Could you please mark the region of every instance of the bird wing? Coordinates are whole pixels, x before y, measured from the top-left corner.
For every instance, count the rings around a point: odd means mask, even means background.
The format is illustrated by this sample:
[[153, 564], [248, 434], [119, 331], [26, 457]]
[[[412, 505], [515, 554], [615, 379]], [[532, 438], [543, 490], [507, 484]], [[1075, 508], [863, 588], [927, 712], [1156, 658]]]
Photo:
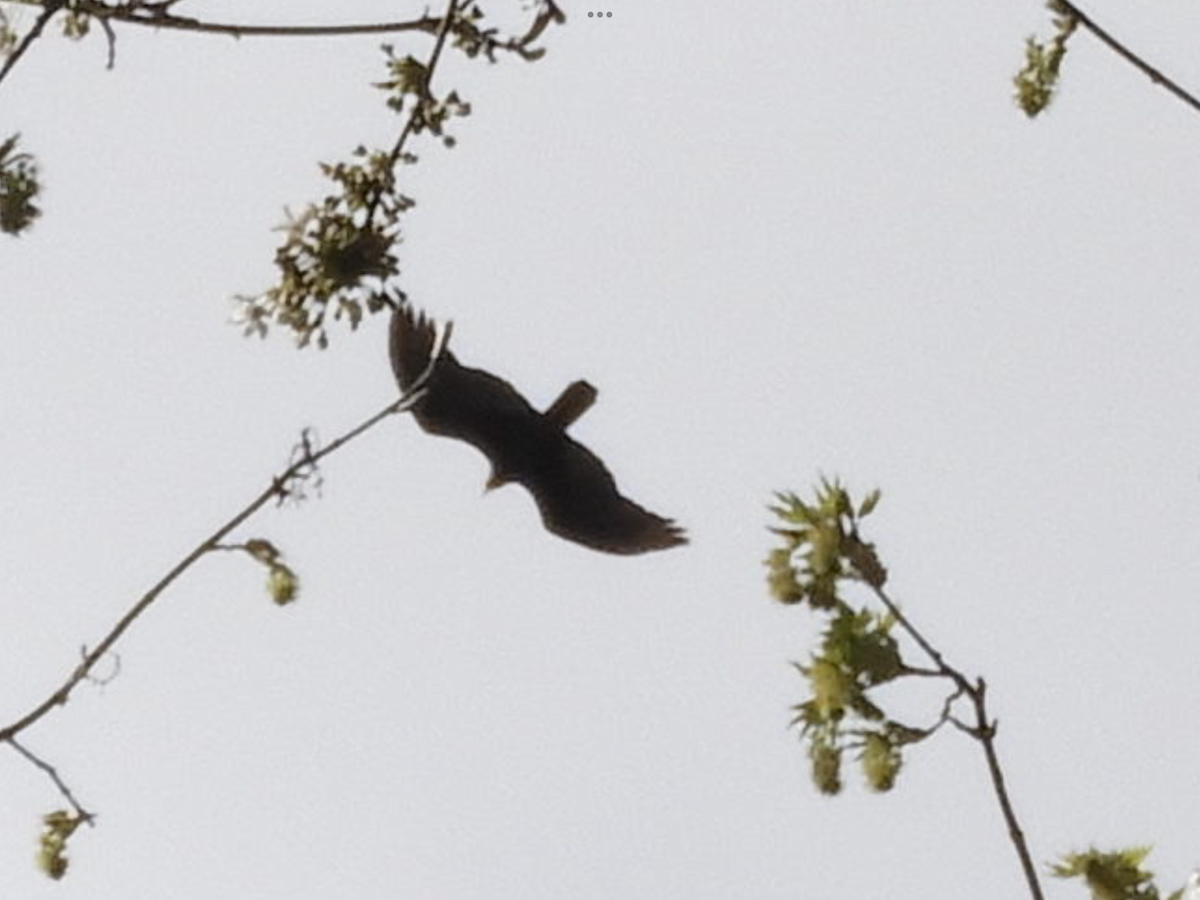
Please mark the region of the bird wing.
[[407, 393], [428, 364], [436, 340], [436, 331], [433, 321], [415, 311], [406, 303], [402, 303], [393, 313], [389, 330], [389, 356], [393, 371], [402, 393]]
[[555, 447], [543, 446], [539, 455], [544, 464], [531, 471], [519, 473], [518, 479], [533, 495], [546, 528], [559, 536], [595, 549], [618, 554], [635, 554], [677, 546], [688, 542], [684, 532], [673, 521], [652, 513], [619, 493], [614, 478], [599, 457], [561, 431], [543, 432], [542, 441], [555, 441]]
[[[488, 457], [496, 471], [508, 471], [517, 466], [537, 430], [541, 416], [510, 383], [485, 371], [461, 365], [451, 352], [444, 351], [426, 382], [426, 393], [411, 409], [419, 425], [428, 432], [465, 441], [475, 446]], [[436, 341], [436, 331], [433, 321], [404, 304], [393, 313], [390, 331], [389, 350], [394, 374], [402, 392], [407, 391], [427, 366]]]

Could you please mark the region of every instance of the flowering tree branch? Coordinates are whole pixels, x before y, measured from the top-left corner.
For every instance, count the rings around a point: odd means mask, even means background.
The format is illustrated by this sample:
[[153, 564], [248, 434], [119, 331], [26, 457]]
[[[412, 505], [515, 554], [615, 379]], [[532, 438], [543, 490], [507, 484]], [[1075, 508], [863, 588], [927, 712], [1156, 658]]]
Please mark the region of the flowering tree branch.
[[[125, 612], [93, 646], [83, 648], [81, 661], [40, 702], [0, 729], [0, 744], [8, 746], [49, 778], [69, 808], [56, 810], [44, 816], [39, 864], [50, 877], [61, 878], [67, 870], [67, 842], [81, 824], [93, 825], [95, 817], [76, 797], [56, 768], [24, 744], [24, 734], [58, 707], [64, 706], [82, 682], [98, 680], [94, 673], [99, 664], [165, 591], [211, 551], [241, 550], [267, 569], [269, 591], [277, 604], [291, 602], [299, 587], [296, 575], [282, 560], [282, 555], [268, 540], [257, 538], [231, 542], [226, 540], [268, 503], [301, 498], [308, 482], [318, 475], [318, 463], [392, 414], [409, 410], [424, 394], [424, 385], [438, 361], [452, 330], [449, 324], [439, 337], [428, 367], [402, 397], [324, 446], [318, 447], [306, 430], [286, 466], [253, 498], [182, 557]], [[430, 21], [438, 23], [433, 50], [425, 63], [412, 62], [420, 69], [418, 101], [402, 107], [409, 116], [391, 155], [399, 158], [408, 137], [425, 129], [438, 134], [443, 113], [427, 87], [447, 40], [476, 26], [461, 17], [460, 0], [448, 0], [445, 16]], [[371, 197], [376, 205], [397, 204], [390, 169], [365, 185], [379, 192]], [[28, 46], [62, 4], [46, 5], [23, 45]], [[153, 4], [127, 3], [126, 10], [156, 10], [164, 16], [176, 0]], [[348, 191], [363, 189], [364, 183], [353, 178], [354, 172], [345, 169], [342, 180]], [[348, 283], [356, 283], [364, 272], [343, 261]], [[391, 306], [402, 293], [394, 290], [380, 294], [380, 303]], [[489, 36], [479, 31], [482, 50]], [[73, 12], [88, 4], [88, 0], [80, 0]], [[7, 144], [0, 156], [12, 150]]]

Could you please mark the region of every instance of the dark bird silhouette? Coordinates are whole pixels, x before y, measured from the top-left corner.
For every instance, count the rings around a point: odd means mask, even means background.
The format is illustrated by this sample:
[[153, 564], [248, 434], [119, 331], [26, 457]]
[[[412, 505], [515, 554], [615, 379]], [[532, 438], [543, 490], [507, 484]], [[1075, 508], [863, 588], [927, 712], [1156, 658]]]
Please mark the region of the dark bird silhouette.
[[534, 409], [510, 383], [485, 371], [461, 365], [450, 351], [444, 349], [431, 367], [429, 363], [438, 343], [434, 322], [404, 303], [394, 312], [390, 329], [390, 360], [401, 391], [407, 393], [420, 383], [424, 391], [409, 408], [420, 426], [428, 432], [465, 441], [480, 449], [492, 464], [487, 489], [511, 482], [520, 483], [532, 494], [547, 530], [561, 537], [610, 554], [636, 554], [686, 544], [684, 532], [670, 520], [651, 513], [619, 493], [612, 475], [597, 456], [567, 435], [565, 430], [596, 401], [597, 390], [583, 379], [569, 384], [544, 413]]

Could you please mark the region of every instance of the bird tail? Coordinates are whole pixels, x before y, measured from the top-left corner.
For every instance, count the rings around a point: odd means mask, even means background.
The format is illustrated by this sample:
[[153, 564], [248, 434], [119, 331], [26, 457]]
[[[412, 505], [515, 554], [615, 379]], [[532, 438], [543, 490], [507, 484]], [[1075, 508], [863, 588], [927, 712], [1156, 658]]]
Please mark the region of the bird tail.
[[598, 394], [597, 389], [585, 380], [577, 380], [566, 387], [559, 396], [544, 413], [544, 417], [561, 430], [565, 430], [593, 405]]

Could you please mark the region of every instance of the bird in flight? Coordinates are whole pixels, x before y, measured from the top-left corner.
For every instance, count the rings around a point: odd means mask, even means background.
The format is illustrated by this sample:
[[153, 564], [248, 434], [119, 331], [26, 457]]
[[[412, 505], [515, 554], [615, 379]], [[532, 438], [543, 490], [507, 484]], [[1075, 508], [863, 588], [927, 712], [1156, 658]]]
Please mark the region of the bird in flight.
[[481, 451], [491, 463], [488, 490], [513, 481], [525, 487], [533, 496], [546, 529], [563, 538], [603, 552], [629, 555], [670, 548], [688, 542], [683, 531], [670, 520], [650, 512], [619, 493], [613, 477], [599, 457], [567, 435], [566, 429], [594, 403], [598, 391], [583, 379], [571, 383], [543, 413], [536, 410], [510, 383], [486, 371], [461, 365], [438, 338], [435, 323], [403, 302], [393, 313], [390, 329], [389, 352], [393, 371], [402, 393], [414, 399], [409, 408], [421, 428], [430, 433], [466, 441]]

